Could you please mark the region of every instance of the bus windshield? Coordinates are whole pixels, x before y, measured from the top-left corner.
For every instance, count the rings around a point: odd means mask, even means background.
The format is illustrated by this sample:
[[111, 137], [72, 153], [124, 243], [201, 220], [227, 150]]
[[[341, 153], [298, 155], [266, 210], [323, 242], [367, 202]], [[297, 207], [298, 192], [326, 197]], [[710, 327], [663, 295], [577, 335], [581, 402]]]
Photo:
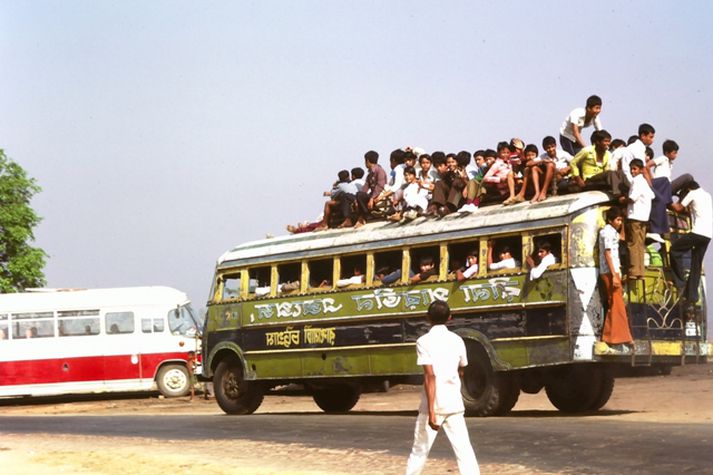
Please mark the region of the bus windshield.
[[178, 307], [168, 312], [168, 316], [169, 328], [172, 334], [177, 335], [182, 335], [190, 337], [195, 336], [198, 331], [199, 326], [195, 318], [195, 314], [189, 303]]

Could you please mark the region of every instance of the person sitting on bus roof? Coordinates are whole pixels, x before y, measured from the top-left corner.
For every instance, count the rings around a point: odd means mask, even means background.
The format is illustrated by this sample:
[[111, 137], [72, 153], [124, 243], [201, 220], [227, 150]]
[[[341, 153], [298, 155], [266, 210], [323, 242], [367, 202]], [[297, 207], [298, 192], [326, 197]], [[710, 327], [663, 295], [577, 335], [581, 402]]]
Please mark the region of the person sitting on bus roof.
[[466, 256], [466, 266], [457, 270], [456, 271], [456, 280], [460, 282], [469, 279], [474, 276], [478, 274], [478, 255], [477, 251], [470, 251]]
[[449, 154], [446, 159], [448, 170], [442, 178], [435, 185], [431, 202], [439, 216], [444, 216], [458, 210], [463, 199], [463, 191], [467, 185], [468, 179], [465, 168], [470, 161], [470, 156], [469, 152], [463, 152], [459, 155]]
[[591, 138], [593, 145], [581, 149], [573, 159], [571, 163], [573, 181], [578, 191], [589, 189], [604, 189], [610, 182], [609, 166], [610, 154], [608, 150], [611, 140], [611, 135], [605, 130], [598, 131], [593, 133]]
[[364, 179], [365, 172], [363, 168], [359, 167], [351, 168], [351, 182], [357, 187], [357, 192], [362, 191], [365, 185], [365, 177]]
[[528, 255], [526, 261], [527, 265], [530, 270], [529, 276], [531, 280], [535, 280], [541, 277], [548, 267], [556, 264], [556, 258], [551, 252], [551, 247], [550, 243], [545, 241], [540, 244], [537, 249], [537, 255], [539, 262], [537, 265], [533, 256]]
[[557, 191], [558, 184], [564, 181], [567, 181], [571, 175], [571, 168], [570, 163], [573, 158], [571, 154], [557, 147], [556, 139], [552, 136], [546, 136], [542, 141], [542, 146], [544, 151], [539, 157], [544, 161], [550, 161], [554, 163], [555, 169], [555, 173], [553, 177], [553, 182], [555, 183], [554, 190]]
[[581, 134], [582, 129], [593, 125], [596, 131], [601, 130], [602, 126], [599, 116], [602, 108], [602, 100], [599, 96], [593, 95], [588, 97], [584, 108], [575, 108], [565, 119], [560, 128], [560, 143], [563, 149], [572, 155], [576, 155], [580, 150], [586, 147], [584, 140]]
[[417, 176], [418, 182], [421, 188], [427, 190], [427, 198], [429, 202], [432, 198], [432, 192], [439, 177], [438, 173], [433, 166], [433, 160], [429, 154], [424, 153], [419, 156], [418, 160], [420, 167], [417, 171]]
[[419, 262], [419, 268], [420, 272], [418, 273], [410, 276], [409, 282], [413, 284], [424, 281], [428, 279], [433, 276], [438, 276], [438, 270], [435, 266], [433, 257], [429, 256], [422, 256]]
[[392, 221], [411, 221], [423, 213], [428, 208], [428, 189], [421, 186], [417, 179], [415, 168], [411, 166], [404, 168], [404, 175], [406, 182], [406, 186], [403, 190], [400, 206], [402, 210], [401, 212], [396, 212], [387, 218]]
[[487, 172], [489, 167], [486, 159], [485, 150], [478, 150], [473, 154], [474, 164], [470, 170], [466, 168], [469, 178], [466, 188], [463, 191], [465, 200], [465, 204], [459, 209], [459, 212], [476, 212], [479, 206], [481, 197], [485, 192], [483, 185], [483, 178]]
[[338, 172], [338, 180], [333, 184], [333, 188], [329, 191], [324, 191], [324, 196], [331, 198], [325, 202], [322, 221], [315, 231], [325, 230], [329, 227], [330, 217], [334, 208], [339, 208], [343, 217], [343, 221], [339, 227], [349, 227], [353, 226], [352, 219], [352, 205], [356, 199], [356, 195], [358, 191], [356, 185], [350, 181], [350, 172], [347, 170], [342, 170]]
[[378, 164], [379, 154], [372, 150], [365, 153], [365, 165], [368, 170], [366, 181], [363, 191], [357, 193], [357, 220], [354, 227], [357, 228], [363, 226], [375, 205], [377, 199], [383, 191], [387, 181], [386, 171]]
[[347, 287], [351, 285], [359, 285], [364, 283], [365, 276], [364, 275], [361, 266], [355, 265], [353, 272], [353, 276], [351, 277], [337, 280], [336, 287], [339, 288]]
[[497, 157], [488, 170], [483, 178], [483, 182], [488, 197], [498, 197], [501, 202], [509, 194], [508, 199], [515, 197], [514, 184], [512, 180], [508, 181], [508, 175], [513, 171], [509, 161], [510, 153], [510, 145], [506, 142], [500, 142], [497, 147]]
[[494, 244], [492, 240], [488, 240], [488, 250], [487, 265], [488, 270], [517, 269], [517, 264], [511, 252], [510, 247], [506, 245], [501, 248], [499, 254], [500, 260], [496, 262], [493, 262], [493, 252]]

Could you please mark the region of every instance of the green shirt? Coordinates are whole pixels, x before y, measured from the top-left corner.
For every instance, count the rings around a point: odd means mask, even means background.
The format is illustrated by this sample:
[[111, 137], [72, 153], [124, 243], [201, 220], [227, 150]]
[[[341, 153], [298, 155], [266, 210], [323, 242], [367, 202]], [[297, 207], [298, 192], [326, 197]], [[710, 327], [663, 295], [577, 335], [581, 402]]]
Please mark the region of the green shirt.
[[605, 151], [602, 162], [597, 162], [597, 155], [594, 144], [583, 149], [577, 153], [570, 163], [572, 176], [576, 177], [580, 176], [580, 166], [581, 168], [581, 176], [585, 181], [594, 176], [608, 169], [608, 164], [610, 159], [610, 155], [609, 151]]

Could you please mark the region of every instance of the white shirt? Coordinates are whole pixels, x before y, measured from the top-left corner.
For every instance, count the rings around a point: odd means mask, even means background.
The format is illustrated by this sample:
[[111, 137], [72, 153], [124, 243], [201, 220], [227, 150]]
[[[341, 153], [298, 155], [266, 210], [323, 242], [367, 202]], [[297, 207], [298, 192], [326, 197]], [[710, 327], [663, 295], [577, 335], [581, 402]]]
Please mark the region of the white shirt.
[[681, 202], [681, 206], [688, 207], [692, 221], [692, 228], [691, 232], [701, 236], [713, 239], [713, 206], [710, 194], [701, 188], [689, 191]]
[[[418, 338], [416, 343], [417, 359], [417, 365], [431, 365], [435, 376], [435, 394], [434, 409], [436, 414], [451, 414], [465, 412], [461, 394], [461, 382], [458, 369], [468, 365], [465, 345], [461, 337], [452, 332], [444, 325], [433, 325], [428, 333]], [[428, 402], [424, 387], [422, 391], [419, 412], [423, 414], [428, 414]]]
[[399, 164], [391, 170], [388, 176], [389, 178], [387, 185], [384, 189], [394, 192], [399, 189], [405, 184], [403, 171], [405, 167], [403, 164]]
[[363, 191], [363, 189], [365, 185], [365, 179], [363, 178], [359, 178], [361, 179], [355, 179], [350, 183], [353, 183], [356, 187], [358, 192], [361, 191]]
[[540, 161], [554, 161], [557, 170], [563, 169], [567, 167], [573, 158], [573, 156], [567, 152], [560, 149], [556, 149], [555, 158], [550, 157], [546, 152], [539, 156]]
[[626, 147], [622, 154], [621, 159], [622, 161], [621, 166], [629, 184], [631, 184], [633, 179], [630, 170], [630, 164], [633, 159], [638, 158], [645, 164], [646, 162], [646, 147], [640, 139], [637, 139], [636, 141]]
[[336, 287], [340, 288], [349, 286], [350, 285], [356, 285], [364, 283], [364, 275], [356, 275], [349, 278], [341, 279], [337, 280]]
[[599, 274], [608, 274], [612, 273], [607, 263], [604, 251], [609, 250], [615, 274], [620, 274], [619, 245], [619, 232], [609, 224], [607, 225], [599, 231]]
[[510, 258], [504, 259], [498, 262], [494, 262], [490, 265], [489, 270], [507, 269], [516, 269], [517, 265], [514, 258]]
[[656, 166], [652, 168], [652, 178], [666, 178], [671, 182], [672, 170], [672, 164], [667, 156], [663, 155], [662, 156], [652, 159]]
[[471, 277], [476, 274], [477, 274], [478, 270], [478, 265], [477, 263], [470, 266], [463, 272], [463, 276], [467, 279]]
[[415, 208], [418, 207], [425, 211], [428, 207], [428, 190], [420, 187], [418, 183], [414, 182], [407, 185], [403, 193], [403, 199], [407, 207]]
[[609, 170], [614, 171], [618, 170], [623, 158], [623, 156], [629, 154], [625, 146], [621, 146], [612, 151], [609, 162]]
[[651, 210], [651, 202], [655, 196], [643, 174], [639, 174], [634, 179], [628, 194], [630, 201], [627, 208], [627, 219], [639, 221], [648, 222]]
[[556, 264], [556, 258], [552, 253], [548, 253], [547, 255], [543, 257], [538, 265], [530, 270], [530, 279], [533, 280], [537, 279], [542, 276], [542, 275], [549, 266]]
[[586, 111], [585, 108], [576, 108], [566, 117], [560, 129], [560, 134], [565, 137], [574, 142], [576, 142], [576, 138], [574, 135], [572, 125], [576, 124], [581, 131], [582, 129], [593, 125], [596, 131], [603, 129], [598, 114], [593, 120], [586, 124], [584, 123]]

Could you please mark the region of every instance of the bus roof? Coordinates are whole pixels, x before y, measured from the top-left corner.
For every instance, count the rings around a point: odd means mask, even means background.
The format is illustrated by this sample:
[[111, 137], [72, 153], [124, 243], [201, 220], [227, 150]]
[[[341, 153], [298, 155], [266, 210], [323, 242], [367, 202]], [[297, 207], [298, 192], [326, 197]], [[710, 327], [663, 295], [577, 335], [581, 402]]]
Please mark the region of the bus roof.
[[101, 289], [37, 289], [29, 292], [0, 294], [0, 313], [29, 311], [92, 308], [101, 308], [131, 305], [169, 304], [174, 305], [189, 303], [188, 295], [178, 290], [163, 286], [148, 286], [144, 287], [111, 288]]
[[369, 223], [357, 230], [349, 229], [336, 229], [283, 236], [245, 243], [237, 246], [223, 254], [218, 260], [218, 268], [237, 265], [293, 259], [305, 256], [330, 256], [337, 252], [353, 252], [399, 245], [407, 241], [412, 244], [436, 240], [437, 235], [456, 237], [461, 233], [465, 236], [472, 235], [472, 229], [495, 228], [505, 231], [519, 227], [526, 223], [535, 222], [556, 224], [567, 216], [590, 207], [612, 201], [610, 195], [598, 190], [550, 197], [541, 203], [508, 206], [488, 206], [480, 208], [475, 212], [467, 214], [454, 213], [441, 219], [432, 219], [420, 218], [406, 225], [383, 221]]

